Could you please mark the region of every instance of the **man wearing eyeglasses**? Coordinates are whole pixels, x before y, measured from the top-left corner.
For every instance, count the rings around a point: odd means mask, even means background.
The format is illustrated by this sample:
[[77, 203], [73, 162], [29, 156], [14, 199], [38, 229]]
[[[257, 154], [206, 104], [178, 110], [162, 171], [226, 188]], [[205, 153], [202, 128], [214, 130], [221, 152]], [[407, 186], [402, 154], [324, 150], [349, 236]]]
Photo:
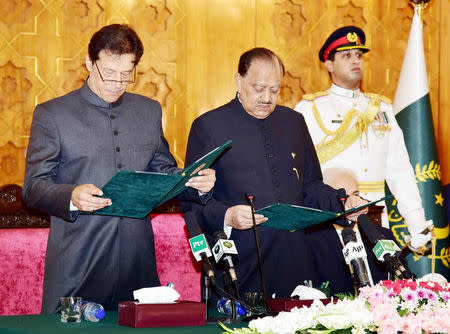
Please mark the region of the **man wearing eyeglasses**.
[[[53, 313], [59, 310], [59, 296], [77, 296], [100, 303], [107, 309], [117, 309], [118, 301], [133, 300], [132, 292], [139, 288], [160, 285], [156, 270], [153, 232], [149, 217], [142, 220], [129, 218], [84, 214], [79, 211], [92, 212], [112, 204], [110, 199], [102, 197], [101, 187], [120, 169], [170, 173], [180, 172], [164, 137], [161, 125], [161, 107], [158, 102], [146, 97], [126, 92], [127, 86], [135, 81], [137, 65], [143, 53], [143, 46], [135, 31], [125, 25], [114, 24], [101, 29], [93, 35], [89, 44], [86, 65], [90, 75], [81, 88], [37, 106], [34, 113], [27, 155], [23, 197], [26, 204], [51, 214], [51, 225], [46, 256], [42, 313]], [[186, 183], [190, 187], [181, 198], [205, 203], [214, 184], [216, 175], [213, 170], [205, 169]]]

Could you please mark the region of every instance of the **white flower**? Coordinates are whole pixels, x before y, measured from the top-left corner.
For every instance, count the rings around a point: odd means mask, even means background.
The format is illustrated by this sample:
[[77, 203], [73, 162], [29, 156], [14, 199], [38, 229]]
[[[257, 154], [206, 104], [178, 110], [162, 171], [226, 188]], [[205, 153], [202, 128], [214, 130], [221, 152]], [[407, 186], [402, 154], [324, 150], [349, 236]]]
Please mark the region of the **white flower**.
[[334, 304], [329, 303], [323, 313], [316, 316], [316, 320], [328, 329], [342, 329], [354, 326], [367, 326], [373, 322], [373, 317], [364, 300], [360, 299], [354, 300], [341, 300]]
[[309, 307], [295, 308], [288, 312], [281, 312], [275, 317], [266, 317], [253, 320], [249, 322], [249, 328], [253, 329], [257, 329], [259, 333], [271, 332], [278, 334], [290, 334], [302, 329], [314, 328], [319, 323], [313, 318], [324, 309], [324, 305], [318, 300]]
[[366, 328], [373, 323], [372, 315], [364, 300], [356, 300], [342, 300], [335, 303], [330, 303], [325, 306], [319, 301], [314, 302], [310, 307], [294, 308], [289, 312], [281, 312], [275, 317], [266, 317], [254, 320], [249, 323], [250, 329], [255, 329], [260, 333], [272, 332], [278, 334], [292, 334], [299, 330], [315, 328], [319, 323], [330, 329], [342, 329], [356, 326], [356, 334], [365, 333], [359, 329]]

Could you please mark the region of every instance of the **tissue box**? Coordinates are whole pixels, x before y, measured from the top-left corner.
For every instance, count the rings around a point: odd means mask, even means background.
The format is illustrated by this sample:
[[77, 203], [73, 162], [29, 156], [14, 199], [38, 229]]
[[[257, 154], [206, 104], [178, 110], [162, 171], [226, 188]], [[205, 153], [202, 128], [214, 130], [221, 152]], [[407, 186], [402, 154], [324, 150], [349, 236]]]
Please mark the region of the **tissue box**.
[[175, 303], [161, 304], [145, 304], [132, 301], [120, 302], [118, 308], [118, 325], [140, 328], [147, 327], [166, 327], [189, 326], [204, 326], [206, 322], [206, 307], [204, 303], [189, 301], [179, 301]]
[[[279, 312], [284, 311], [288, 311], [295, 307], [296, 307], [300, 308], [304, 306], [309, 307], [312, 305], [313, 301], [312, 299], [304, 300], [292, 298], [275, 298], [271, 299], [268, 299], [267, 301], [272, 311], [276, 311]], [[320, 299], [321, 302], [325, 305], [331, 302], [331, 298], [326, 298], [328, 299]]]

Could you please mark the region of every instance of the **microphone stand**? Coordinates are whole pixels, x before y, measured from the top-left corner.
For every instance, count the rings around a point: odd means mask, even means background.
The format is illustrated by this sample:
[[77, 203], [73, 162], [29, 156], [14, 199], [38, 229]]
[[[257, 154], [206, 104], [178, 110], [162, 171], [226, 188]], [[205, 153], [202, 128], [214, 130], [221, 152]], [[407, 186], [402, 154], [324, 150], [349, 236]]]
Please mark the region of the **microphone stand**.
[[342, 197], [342, 198], [339, 199], [343, 208], [344, 225], [344, 228], [350, 228], [350, 226], [348, 222], [346, 210], [345, 205], [345, 201], [346, 199]]
[[391, 263], [390, 262], [386, 262], [386, 268], [387, 278], [388, 280], [392, 280], [395, 279], [394, 270], [394, 269]]
[[210, 318], [209, 317], [209, 313], [208, 311], [209, 305], [209, 300], [211, 296], [211, 288], [210, 290], [211, 285], [209, 277], [207, 275], [203, 275], [203, 280], [204, 288], [202, 292], [202, 297], [205, 302], [206, 312], [205, 311], [206, 319]]
[[236, 306], [236, 301], [235, 297], [233, 293], [233, 287], [231, 279], [228, 273], [224, 271], [223, 273], [224, 281], [224, 285], [226, 289], [229, 294], [231, 305], [231, 319], [235, 320], [237, 319]]
[[252, 228], [253, 228], [256, 246], [257, 252], [260, 277], [262, 289], [265, 303], [265, 307], [267, 311], [271, 311], [270, 305], [268, 303], [267, 290], [266, 292], [265, 282], [262, 264], [262, 259], [260, 247], [259, 240], [258, 232], [256, 226], [256, 221], [254, 213], [254, 205], [253, 201], [254, 197], [253, 195], [247, 195], [247, 198], [250, 204], [253, 224]]

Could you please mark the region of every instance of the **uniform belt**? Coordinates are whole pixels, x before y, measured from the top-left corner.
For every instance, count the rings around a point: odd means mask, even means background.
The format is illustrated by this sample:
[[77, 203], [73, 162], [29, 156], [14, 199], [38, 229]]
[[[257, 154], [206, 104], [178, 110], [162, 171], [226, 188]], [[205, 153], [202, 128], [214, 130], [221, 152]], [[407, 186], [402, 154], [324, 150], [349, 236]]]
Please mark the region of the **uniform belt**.
[[368, 192], [384, 192], [385, 188], [385, 184], [384, 181], [376, 181], [374, 182], [359, 182], [359, 191], [367, 193]]

